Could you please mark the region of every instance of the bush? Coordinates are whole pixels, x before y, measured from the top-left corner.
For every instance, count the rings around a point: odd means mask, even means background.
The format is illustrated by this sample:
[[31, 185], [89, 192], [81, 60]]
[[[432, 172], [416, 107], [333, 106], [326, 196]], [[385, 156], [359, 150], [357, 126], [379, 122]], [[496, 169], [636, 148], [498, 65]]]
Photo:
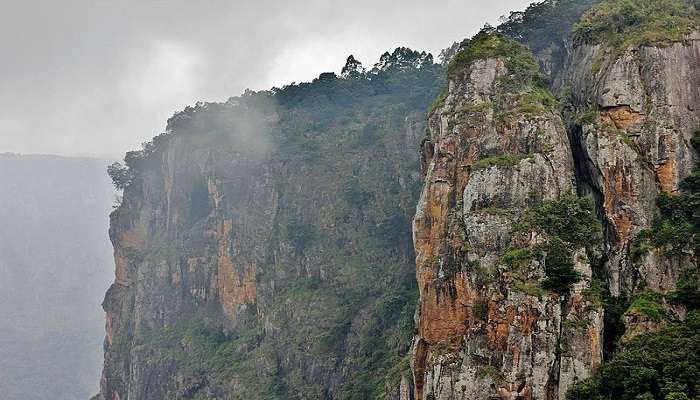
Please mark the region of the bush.
[[472, 166], [473, 169], [480, 169], [487, 168], [493, 166], [508, 167], [516, 165], [521, 161], [530, 157], [529, 155], [507, 154], [502, 154], [500, 155], [492, 156], [482, 159], [475, 161]]
[[676, 290], [672, 292], [669, 296], [671, 300], [684, 306], [688, 309], [695, 309], [700, 308], [700, 277], [697, 270], [687, 269], [682, 272], [676, 286]]
[[546, 277], [541, 284], [543, 288], [562, 294], [566, 294], [573, 284], [577, 283], [581, 278], [580, 273], [575, 269], [571, 252], [560, 238], [554, 236], [547, 244], [543, 246], [542, 251], [545, 255], [545, 271]]
[[588, 400], [611, 399], [627, 400], [650, 399], [662, 400], [667, 399], [697, 398], [700, 379], [700, 312], [694, 311], [689, 313], [685, 321], [672, 323], [656, 332], [640, 335], [628, 343], [625, 348], [608, 362], [600, 366], [590, 378], [576, 384], [567, 395], [568, 400]]
[[605, 0], [588, 10], [574, 27], [573, 32], [574, 40], [580, 43], [596, 43], [605, 42], [616, 47], [625, 48], [632, 46], [661, 44], [682, 39], [684, 35], [695, 29], [700, 21], [697, 10], [688, 1], [680, 0]]
[[529, 49], [524, 45], [500, 33], [495, 32], [493, 28], [485, 28], [472, 38], [463, 42], [459, 51], [448, 66], [448, 76], [453, 75], [460, 69], [476, 60], [492, 58], [502, 58], [510, 75], [510, 81], [522, 87], [534, 84], [541, 84], [543, 80], [542, 76], [539, 72], [539, 65]]
[[515, 266], [528, 258], [540, 258], [544, 260], [546, 277], [541, 283], [542, 287], [560, 294], [566, 294], [573, 284], [581, 279], [580, 274], [576, 271], [573, 256], [575, 250], [598, 245], [602, 239], [602, 227], [595, 215], [592, 201], [587, 198], [580, 198], [574, 194], [566, 194], [557, 199], [544, 201], [523, 214], [519, 220], [514, 224], [514, 232], [526, 233], [537, 232], [547, 237], [545, 243], [531, 250], [523, 249], [509, 249], [503, 256], [501, 260], [504, 264]]
[[643, 292], [636, 295], [632, 298], [632, 302], [625, 314], [632, 314], [643, 315], [655, 321], [660, 321], [668, 318], [668, 314], [663, 303], [663, 296], [660, 294], [649, 290]]
[[[681, 190], [680, 194], [661, 194], [658, 198], [657, 203], [660, 210], [660, 216], [652, 227], [641, 231], [636, 237], [631, 249], [632, 260], [638, 262], [644, 253], [653, 248], [663, 249], [667, 254], [674, 255], [680, 254], [686, 251], [692, 251], [696, 254], [700, 254], [700, 171], [696, 170], [682, 180], [679, 185]], [[690, 142], [696, 150], [700, 150], [700, 131], [698, 131]]]
[[107, 167], [107, 172], [112, 181], [113, 184], [117, 190], [123, 190], [132, 182], [133, 178], [133, 174], [130, 168], [121, 164], [120, 162], [115, 162]]
[[532, 222], [536, 230], [541, 231], [552, 237], [558, 237], [562, 240], [578, 247], [585, 247], [597, 245], [602, 239], [602, 227], [594, 212], [593, 203], [590, 198], [580, 198], [574, 194], [566, 194], [557, 199], [545, 201], [533, 209]]

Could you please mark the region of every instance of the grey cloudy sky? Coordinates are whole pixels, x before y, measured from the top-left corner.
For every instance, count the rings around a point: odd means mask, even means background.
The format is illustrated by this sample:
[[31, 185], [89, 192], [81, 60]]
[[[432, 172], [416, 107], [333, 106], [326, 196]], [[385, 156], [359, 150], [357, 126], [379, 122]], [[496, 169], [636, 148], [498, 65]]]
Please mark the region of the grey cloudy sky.
[[353, 54], [367, 66], [377, 61], [380, 54], [399, 46], [439, 53], [440, 49], [475, 33], [485, 22], [496, 23], [501, 15], [526, 6], [530, 0], [494, 0], [394, 1], [374, 0], [200, 1], [0, 0], [0, 152], [43, 153], [118, 157], [163, 130], [166, 119], [176, 111], [198, 101], [222, 101], [239, 94], [246, 88], [258, 90], [311, 79], [326, 71], [339, 71], [348, 55]]

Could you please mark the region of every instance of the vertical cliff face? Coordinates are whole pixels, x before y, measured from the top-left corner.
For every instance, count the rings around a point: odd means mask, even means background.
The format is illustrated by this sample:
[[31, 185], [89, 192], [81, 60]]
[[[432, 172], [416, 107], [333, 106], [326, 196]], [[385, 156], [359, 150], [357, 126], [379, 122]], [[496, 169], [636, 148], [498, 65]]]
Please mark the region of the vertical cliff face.
[[[697, 137], [700, 126], [700, 59], [697, 10], [687, 2], [668, 0], [640, 9], [630, 9], [618, 1], [601, 2], [582, 15], [571, 39], [562, 44], [568, 55], [555, 67], [541, 45], [535, 57], [506, 36], [488, 29], [463, 44], [448, 71], [448, 89], [428, 118], [428, 135], [422, 147], [425, 182], [414, 222], [417, 277], [420, 293], [413, 361], [416, 399], [562, 399], [575, 384], [591, 375], [613, 348], [622, 349], [635, 337], [683, 318], [693, 306], [678, 300], [688, 280], [698, 275], [694, 241], [697, 224], [677, 215], [694, 212], [678, 205], [694, 196], [692, 183], [697, 166]], [[528, 42], [532, 32], [547, 31], [549, 26], [521, 27], [537, 18], [515, 16], [500, 30]], [[537, 73], [537, 64], [545, 66], [558, 102]], [[640, 13], [634, 18], [622, 13]]]
[[[420, 295], [414, 365], [417, 399], [558, 398], [577, 379], [584, 378], [601, 359], [602, 314], [599, 305], [582, 295], [590, 285], [591, 270], [585, 247], [593, 244], [596, 232], [592, 209], [577, 203], [574, 166], [564, 122], [553, 108], [553, 96], [538, 84], [537, 64], [526, 48], [498, 34], [481, 33], [468, 44], [449, 75], [449, 90], [444, 102], [431, 113], [425, 159], [427, 167], [425, 183], [414, 222], [417, 273]], [[556, 289], [552, 268], [566, 264], [569, 273], [583, 279], [564, 283], [566, 290], [544, 290], [537, 283], [551, 277], [552, 289]], [[578, 224], [586, 225], [579, 238], [564, 233], [567, 229], [576, 229]], [[539, 220], [550, 212], [560, 213], [557, 221]]]
[[407, 354], [412, 334], [412, 319], [415, 302], [414, 259], [409, 226], [420, 183], [419, 166], [415, 153], [425, 128], [423, 113], [441, 86], [442, 67], [432, 62], [431, 56], [402, 48], [382, 56], [382, 61], [366, 73], [353, 58], [340, 77], [326, 73], [311, 83], [245, 95], [220, 104], [197, 104], [170, 119], [167, 132], [125, 158], [128, 167], [111, 170], [118, 184], [126, 186], [121, 204], [112, 214], [110, 236], [114, 245], [116, 279], [106, 296], [107, 328], [101, 395], [103, 399], [290, 399], [395, 397], [410, 390]]
[[691, 261], [686, 257], [663, 257], [657, 250], [646, 254], [635, 264], [630, 256], [630, 247], [641, 230], [651, 226], [657, 215], [657, 197], [659, 193], [673, 194], [679, 192], [679, 182], [695, 168], [696, 155], [689, 142], [700, 125], [700, 94], [697, 89], [700, 84], [700, 37], [696, 31], [686, 36], [680, 41], [661, 46], [643, 46], [618, 49], [605, 42], [597, 44], [582, 44], [574, 48], [561, 85], [576, 113], [570, 122], [574, 131], [576, 150], [581, 158], [581, 182], [591, 191], [597, 194], [605, 219], [609, 246], [606, 270], [612, 293], [630, 295], [640, 283], [655, 291], [664, 292], [674, 289], [682, 265]]

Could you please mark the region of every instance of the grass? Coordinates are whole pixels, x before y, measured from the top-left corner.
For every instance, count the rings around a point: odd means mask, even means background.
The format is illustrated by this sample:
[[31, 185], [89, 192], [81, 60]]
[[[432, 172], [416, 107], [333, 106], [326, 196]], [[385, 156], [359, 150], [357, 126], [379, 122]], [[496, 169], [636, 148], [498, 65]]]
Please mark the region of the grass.
[[577, 330], [581, 329], [585, 329], [590, 325], [589, 321], [576, 319], [568, 319], [563, 322], [563, 326], [568, 329]]
[[541, 299], [546, 296], [548, 292], [537, 284], [530, 283], [525, 281], [524, 279], [517, 278], [514, 282], [513, 288], [517, 291]]
[[519, 266], [525, 262], [527, 262], [534, 258], [533, 250], [526, 248], [511, 248], [506, 251], [501, 258], [501, 263], [509, 266], [514, 267]]
[[508, 154], [503, 154], [499, 155], [492, 156], [478, 160], [471, 167], [476, 170], [481, 169], [488, 168], [493, 166], [504, 167], [510, 167], [518, 164], [521, 160], [527, 159], [531, 157], [530, 155]]
[[490, 365], [479, 366], [476, 373], [476, 377], [479, 379], [483, 379], [489, 377], [494, 381], [498, 382], [503, 380], [503, 375], [500, 369]]

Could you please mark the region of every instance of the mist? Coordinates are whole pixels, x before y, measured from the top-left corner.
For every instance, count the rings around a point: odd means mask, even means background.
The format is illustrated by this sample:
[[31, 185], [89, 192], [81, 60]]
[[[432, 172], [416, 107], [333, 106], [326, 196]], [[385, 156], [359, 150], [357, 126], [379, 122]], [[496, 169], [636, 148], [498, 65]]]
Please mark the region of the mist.
[[61, 399], [86, 399], [97, 391], [102, 355], [102, 343], [104, 335], [104, 316], [100, 305], [104, 292], [113, 278], [111, 248], [107, 234], [110, 212], [115, 193], [105, 173], [106, 160], [0, 154], [0, 276], [0, 377], [0, 392], [4, 400]]
[[362, 0], [353, 2], [329, 1], [252, 2], [120, 2], [90, 1], [44, 2], [11, 0], [0, 2], [0, 45], [4, 54], [0, 69], [0, 151], [70, 155], [95, 155], [117, 159], [165, 129], [165, 121], [177, 111], [198, 101], [224, 101], [248, 88], [259, 90], [312, 79], [325, 71], [339, 71], [349, 53], [368, 65], [378, 59], [381, 53], [405, 46], [438, 54], [441, 49], [474, 33], [487, 21], [496, 23], [500, 15], [525, 7], [528, 1], [510, 0], [496, 3], [479, 0], [434, 3], [410, 1], [397, 6], [395, 2]]

